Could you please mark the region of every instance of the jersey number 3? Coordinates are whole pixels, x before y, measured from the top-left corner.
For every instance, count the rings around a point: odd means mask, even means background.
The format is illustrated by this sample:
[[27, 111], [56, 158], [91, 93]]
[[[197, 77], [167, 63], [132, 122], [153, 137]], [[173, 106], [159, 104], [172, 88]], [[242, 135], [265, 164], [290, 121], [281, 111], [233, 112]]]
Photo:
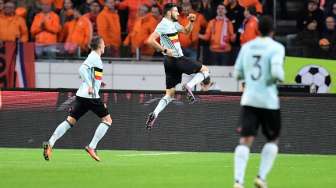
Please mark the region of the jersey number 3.
[[251, 75], [251, 79], [255, 81], [259, 79], [260, 79], [261, 75], [262, 75], [262, 71], [261, 66], [259, 63], [261, 58], [261, 55], [253, 55], [254, 60], [255, 58], [255, 63], [253, 65], [253, 70]]

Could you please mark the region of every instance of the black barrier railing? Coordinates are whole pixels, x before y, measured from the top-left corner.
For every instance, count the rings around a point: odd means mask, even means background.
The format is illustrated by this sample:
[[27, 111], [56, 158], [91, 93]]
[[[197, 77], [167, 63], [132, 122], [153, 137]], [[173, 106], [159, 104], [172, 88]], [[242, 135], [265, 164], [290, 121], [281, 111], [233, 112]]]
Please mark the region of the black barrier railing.
[[[147, 114], [152, 111], [163, 94], [163, 91], [120, 91], [106, 90], [101, 93], [102, 100], [106, 103], [113, 118], [113, 125], [99, 145], [99, 149], [118, 149], [188, 151], [209, 151], [232, 152], [238, 141], [239, 136], [236, 132], [239, 120], [240, 108], [240, 93], [196, 93], [200, 101], [195, 104], [188, 104], [183, 93], [177, 93], [176, 98], [160, 115], [155, 128], [150, 131], [146, 130], [144, 125]], [[67, 114], [67, 111], [74, 99], [75, 89], [38, 89], [34, 90], [20, 89], [9, 89], [0, 91], [0, 147], [41, 147], [42, 141], [47, 140], [59, 123], [63, 121]], [[336, 95], [282, 94], [281, 99], [283, 128], [280, 143], [280, 149], [282, 153], [329, 154], [336, 154], [336, 112]], [[62, 148], [81, 148], [89, 142], [99, 122], [93, 113], [89, 113], [78, 122], [78, 126], [75, 127], [56, 143], [55, 147]], [[260, 135], [256, 141], [253, 151], [260, 151], [265, 139]]]

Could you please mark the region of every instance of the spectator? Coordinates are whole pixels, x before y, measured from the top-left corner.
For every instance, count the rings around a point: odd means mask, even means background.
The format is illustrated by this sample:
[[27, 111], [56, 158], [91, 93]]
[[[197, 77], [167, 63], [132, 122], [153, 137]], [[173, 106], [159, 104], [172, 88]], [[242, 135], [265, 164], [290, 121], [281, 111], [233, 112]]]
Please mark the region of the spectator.
[[[157, 4], [155, 5], [153, 5], [151, 9], [151, 16], [155, 19], [150, 19], [154, 21], [156, 22], [151, 23], [152, 27], [155, 28], [162, 19], [161, 10], [159, 5]], [[153, 55], [154, 57], [158, 57], [162, 56], [162, 53], [158, 52], [154, 50], [154, 54]]]
[[[183, 54], [187, 57], [188, 57], [194, 60], [197, 60], [197, 45], [198, 35], [200, 28], [199, 24], [195, 21], [193, 31], [189, 34], [179, 33], [179, 38], [181, 46], [183, 50]], [[188, 16], [191, 12], [192, 14], [192, 8], [190, 3], [186, 3], [182, 4], [182, 12], [180, 16], [179, 17], [179, 22], [182, 26], [186, 26], [189, 23]], [[195, 32], [195, 30], [198, 30], [198, 32]]]
[[151, 8], [151, 13], [150, 11], [149, 16], [152, 18], [150, 19], [149, 20], [149, 24], [151, 28], [153, 28], [154, 31], [156, 27], [160, 21], [161, 21], [162, 17], [160, 9], [161, 8], [157, 5], [153, 5]]
[[256, 16], [256, 11], [255, 7], [251, 6], [247, 8], [246, 8], [244, 12], [245, 19], [244, 20], [242, 26], [243, 27], [239, 29], [240, 35], [240, 41], [241, 45], [242, 45], [247, 42], [254, 39], [258, 36], [260, 35], [258, 28], [258, 19]]
[[237, 0], [229, 0], [227, 5], [226, 6], [227, 12], [227, 16], [231, 21], [233, 24], [234, 28], [234, 32], [237, 33], [238, 33], [238, 30], [241, 26], [243, 22], [244, 18], [244, 8], [241, 6], [239, 4]]
[[25, 20], [27, 16], [27, 9], [24, 7], [17, 7], [15, 11], [15, 13], [16, 15], [21, 17]]
[[178, 4], [180, 8], [181, 6], [181, 9], [183, 5], [190, 5], [191, 7], [191, 0], [180, 0]]
[[[198, 37], [198, 33], [202, 30], [206, 31], [205, 30], [207, 26], [208, 22], [208, 21], [203, 14], [197, 11], [194, 7], [192, 3], [191, 4], [191, 13], [195, 14], [196, 16], [195, 24], [194, 25], [194, 29], [197, 34]], [[196, 23], [196, 28], [195, 26]]]
[[199, 33], [204, 33], [207, 26], [207, 21], [203, 15], [199, 13], [194, 10], [193, 9], [191, 4], [185, 1], [182, 5], [182, 12], [179, 18], [179, 21], [181, 25], [186, 26], [189, 22], [187, 18], [187, 16], [191, 13], [192, 13], [196, 15], [196, 19], [193, 28], [192, 32], [189, 34], [179, 33], [179, 37], [181, 45], [183, 48], [183, 52], [185, 56], [191, 58], [195, 60], [197, 60], [197, 52], [199, 44], [199, 36], [198, 38]]
[[98, 35], [97, 24], [97, 17], [100, 13], [101, 8], [99, 3], [97, 2], [99, 1], [93, 1], [90, 5], [90, 12], [87, 13], [83, 16], [86, 16], [91, 22], [93, 30], [93, 36], [97, 36]]
[[36, 52], [37, 56], [41, 56], [44, 52], [48, 53], [48, 56], [55, 56], [56, 49], [57, 35], [61, 30], [60, 19], [58, 15], [54, 12], [51, 10], [51, 6], [52, 5], [44, 3], [46, 4], [42, 4], [42, 11], [35, 16], [30, 30], [32, 35], [35, 40], [36, 44]]
[[53, 4], [55, 8], [55, 11], [58, 13], [63, 9], [64, 3], [65, 0], [53, 0]]
[[229, 59], [230, 59], [231, 44], [230, 43], [234, 41], [236, 36], [234, 33], [233, 26], [232, 22], [226, 17], [226, 9], [224, 5], [225, 4], [219, 4], [217, 7], [217, 17], [211, 20], [208, 25], [206, 31], [205, 35], [200, 34], [199, 37], [200, 38], [204, 40], [210, 40], [210, 50], [212, 53], [212, 62], [216, 62], [218, 66], [219, 65], [230, 65]]
[[238, 0], [229, 0], [227, 5], [226, 6], [228, 13], [227, 11], [227, 16], [231, 21], [233, 23], [234, 29], [234, 33], [236, 33], [236, 39], [233, 43], [233, 47], [231, 53], [231, 57], [230, 61], [234, 63], [239, 52], [240, 46], [240, 34], [238, 31], [241, 26], [242, 26], [244, 19], [244, 13], [245, 9], [240, 5], [239, 6]]
[[[194, 8], [196, 6], [192, 4], [192, 13], [196, 15], [196, 19], [194, 25], [194, 27], [192, 31], [192, 35], [195, 36], [195, 47], [197, 47], [198, 53], [199, 55], [201, 51], [202, 50], [198, 47], [201, 47], [199, 46], [204, 44], [202, 42], [199, 38], [199, 33], [204, 34], [206, 30], [208, 24], [208, 20], [204, 17], [204, 15], [200, 13]], [[208, 48], [208, 53], [209, 51], [209, 46]], [[203, 51], [204, 53], [204, 49], [203, 47]]]
[[154, 4], [152, 0], [125, 0], [121, 2], [117, 1], [116, 0], [117, 4], [117, 8], [123, 10], [128, 9], [129, 13], [128, 12], [127, 30], [129, 32], [131, 32], [133, 28], [137, 15], [137, 13], [139, 9], [140, 6], [144, 4], [150, 7]]
[[297, 29], [298, 27], [299, 31], [303, 31], [306, 27], [307, 29], [307, 24], [313, 22], [311, 21], [315, 21], [317, 24], [317, 29], [320, 33], [323, 31], [324, 23], [324, 14], [322, 10], [319, 7], [317, 2], [313, 0], [309, 0], [307, 4], [306, 8], [302, 14], [302, 15], [297, 21]]
[[74, 16], [73, 4], [72, 0], [64, 0], [64, 5], [59, 15], [60, 15], [61, 23], [63, 26], [64, 24], [64, 23], [72, 20]]
[[162, 17], [160, 10], [160, 7], [157, 5], [153, 5], [151, 8], [151, 13], [152, 17], [156, 20], [156, 23], [155, 28], [157, 24], [161, 21]]
[[319, 47], [318, 48], [319, 36], [319, 32], [317, 29], [318, 24], [316, 20], [312, 20], [306, 24], [306, 26], [303, 31], [299, 32], [296, 38], [297, 44], [299, 44], [301, 47], [302, 45], [303, 53], [302, 55], [306, 57], [316, 57], [319, 55], [317, 54]]
[[192, 8], [194, 11], [199, 13], [201, 6], [201, 1], [198, 1], [192, 0], [190, 4], [191, 4]]
[[13, 2], [9, 1], [4, 5], [3, 14], [0, 20], [0, 41], [11, 41], [13, 42], [17, 40], [15, 39], [18, 39], [22, 42], [27, 42], [28, 40], [28, 30], [25, 21], [22, 17], [16, 15], [15, 12], [15, 5]]
[[74, 54], [79, 47], [83, 53], [88, 51], [88, 47], [92, 37], [92, 26], [90, 20], [89, 21], [87, 17], [81, 15], [81, 13], [76, 9], [73, 10], [74, 14], [74, 19], [66, 22], [64, 25], [62, 32], [62, 42], [65, 42], [64, 47], [65, 51], [69, 54]]
[[203, 0], [201, 1], [200, 12], [206, 19], [208, 21], [214, 18], [215, 16], [216, 18], [216, 9], [215, 11], [216, 6], [214, 4], [211, 0]]
[[16, 15], [22, 17], [25, 21], [27, 17], [27, 12], [28, 12], [26, 3], [24, 2], [26, 1], [18, 1], [17, 3], [17, 7], [15, 11], [15, 13]]
[[131, 54], [135, 54], [137, 48], [141, 49], [141, 54], [144, 55], [149, 56], [153, 56], [154, 52], [154, 49], [150, 46], [148, 46], [145, 42], [149, 36], [154, 30], [158, 22], [152, 15], [153, 14], [149, 14], [149, 9], [146, 5], [142, 5], [139, 9], [138, 17], [135, 22], [133, 30], [130, 32], [124, 41], [124, 45], [129, 46], [131, 46]]
[[[216, 17], [216, 7], [217, 9], [216, 3], [212, 0], [201, 0], [199, 12], [203, 15], [207, 22]], [[209, 41], [201, 40], [199, 41], [200, 47], [200, 55], [201, 61], [205, 64], [211, 64], [211, 62], [209, 61], [211, 53], [209, 47]], [[205, 28], [201, 28], [200, 33], [203, 34], [204, 34], [206, 30], [206, 26]]]
[[40, 0], [41, 4], [49, 4], [50, 6], [54, 6], [55, 8], [55, 12], [58, 13], [60, 12], [63, 7], [64, 1], [65, 0]]
[[[262, 4], [258, 1], [260, 0], [238, 0], [239, 3], [242, 7], [247, 8], [251, 6], [255, 7], [257, 13], [261, 14], [263, 13], [263, 9]], [[227, 6], [228, 5], [230, 0], [224, 0], [224, 4]]]
[[115, 57], [119, 57], [120, 52], [121, 38], [121, 31], [119, 17], [115, 6], [116, 4], [114, 0], [107, 0], [105, 4], [105, 6], [102, 12], [98, 14], [97, 23], [98, 33], [103, 39], [105, 43], [106, 47], [105, 51], [105, 55]]
[[29, 1], [29, 5], [27, 5], [27, 11], [28, 9], [27, 16], [27, 27], [30, 28], [31, 28], [32, 23], [35, 16], [39, 13], [40, 13], [41, 9], [41, 6], [40, 1]]
[[336, 59], [336, 36], [335, 19], [331, 16], [330, 16], [326, 18], [326, 28], [322, 34], [320, 39], [319, 44], [321, 51], [321, 57], [324, 58], [329, 58]]
[[80, 5], [79, 8], [80, 12], [83, 14], [85, 14], [91, 11], [91, 7], [90, 9], [91, 3], [92, 3], [96, 0], [85, 0], [85, 2]]
[[336, 21], [336, 2], [332, 4], [331, 4], [329, 9], [327, 13], [328, 16], [332, 16]]

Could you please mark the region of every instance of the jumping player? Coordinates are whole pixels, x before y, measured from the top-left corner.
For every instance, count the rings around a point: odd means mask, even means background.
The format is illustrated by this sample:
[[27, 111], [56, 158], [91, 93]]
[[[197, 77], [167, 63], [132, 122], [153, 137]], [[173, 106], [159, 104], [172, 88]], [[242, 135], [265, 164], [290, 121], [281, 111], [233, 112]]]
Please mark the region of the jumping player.
[[[182, 26], [177, 22], [179, 14], [178, 9], [176, 5], [172, 3], [168, 3], [164, 6], [163, 13], [164, 17], [158, 25], [153, 33], [148, 37], [147, 43], [154, 47], [159, 52], [163, 53], [164, 57], [164, 65], [166, 77], [166, 93], [164, 97], [160, 100], [157, 106], [154, 111], [149, 114], [146, 124], [147, 128], [152, 128], [156, 119], [161, 111], [172, 101], [175, 93], [175, 86], [181, 82], [183, 73], [190, 74], [196, 73], [194, 77], [186, 84], [182, 87], [187, 93], [187, 98], [191, 103], [195, 103], [195, 98], [192, 92], [192, 88], [199, 83], [209, 76], [209, 71], [207, 67], [203, 65], [199, 62], [187, 58], [183, 55], [181, 47], [178, 36], [179, 31], [180, 32], [188, 34], [192, 31], [194, 22], [197, 17], [193, 14], [188, 14], [189, 24], [185, 27]], [[160, 37], [160, 45], [156, 40]]]

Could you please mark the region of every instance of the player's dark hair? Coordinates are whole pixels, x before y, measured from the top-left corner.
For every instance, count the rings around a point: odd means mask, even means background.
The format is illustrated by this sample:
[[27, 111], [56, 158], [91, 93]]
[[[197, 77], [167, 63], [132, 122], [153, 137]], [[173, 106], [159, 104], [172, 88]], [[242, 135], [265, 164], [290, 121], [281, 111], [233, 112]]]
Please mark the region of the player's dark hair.
[[97, 50], [99, 47], [100, 43], [102, 39], [100, 36], [94, 36], [91, 41], [90, 44], [90, 49], [93, 50]]
[[257, 15], [257, 11], [255, 6], [248, 6], [247, 9], [250, 14], [256, 16]]
[[177, 7], [177, 5], [173, 3], [168, 3], [164, 6], [163, 11], [163, 16], [166, 16], [167, 12], [171, 10], [172, 8]]
[[273, 23], [273, 19], [269, 16], [261, 16], [259, 19], [259, 30], [261, 34], [261, 36], [269, 36], [269, 34], [273, 31], [274, 31]]

